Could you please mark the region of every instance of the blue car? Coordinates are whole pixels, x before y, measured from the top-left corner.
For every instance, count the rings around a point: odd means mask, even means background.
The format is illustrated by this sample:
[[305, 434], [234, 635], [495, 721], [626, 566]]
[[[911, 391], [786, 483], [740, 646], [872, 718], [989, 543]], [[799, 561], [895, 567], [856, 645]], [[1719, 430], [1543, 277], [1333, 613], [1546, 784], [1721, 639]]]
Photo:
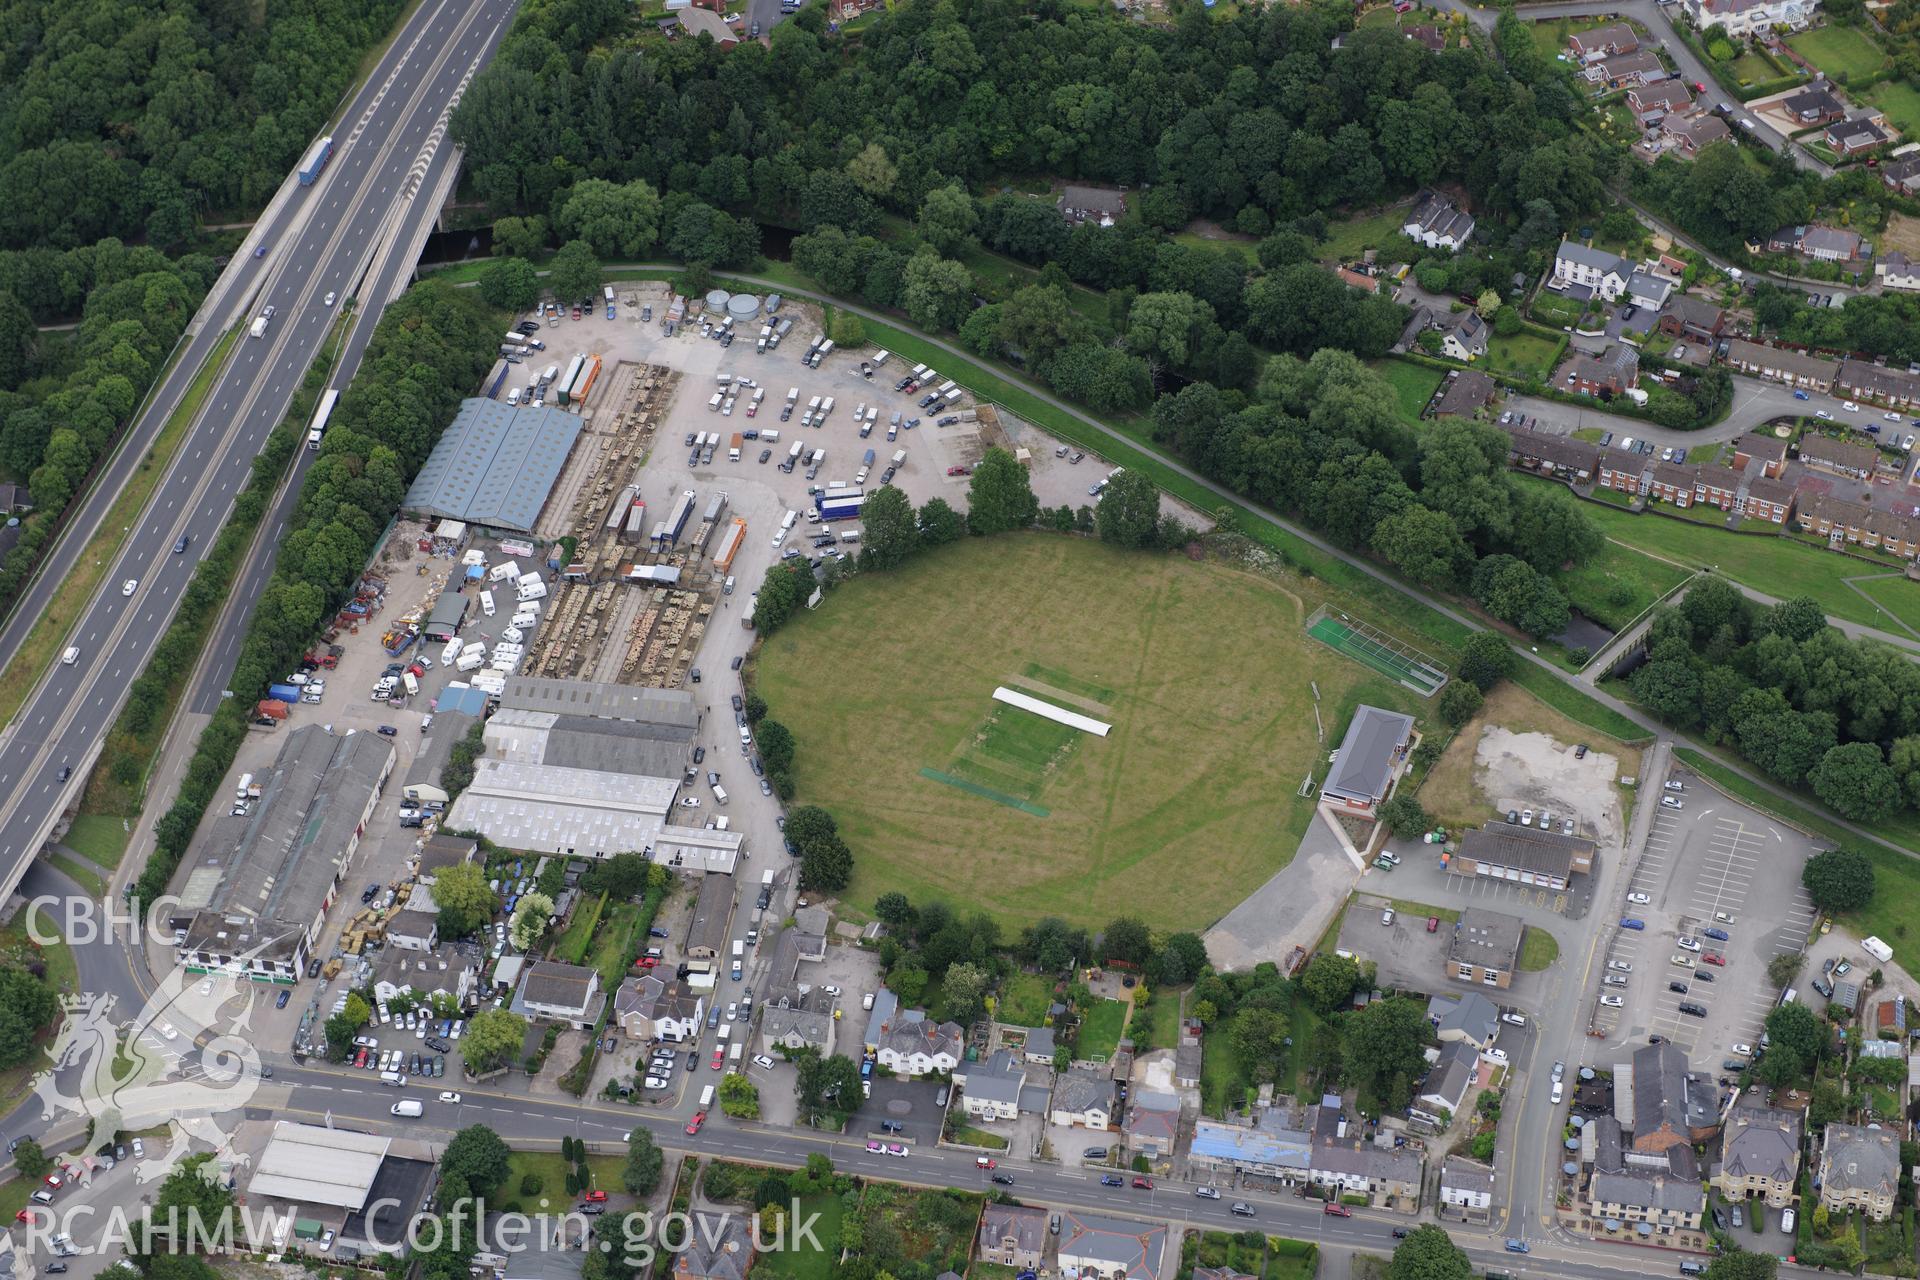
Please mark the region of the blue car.
[[1729, 934], [1723, 930], [1716, 927], [1704, 929], [1703, 932], [1706, 937], [1720, 941], [1725, 941], [1729, 940]]
[[1803, 391], [1797, 390], [1793, 393], [1797, 400], [1805, 401], [1810, 399], [1809, 394]]
[[864, 1078], [870, 1077], [872, 1073], [873, 1063], [871, 1059], [866, 1059], [862, 1061], [860, 1074]]
[[1504, 1245], [1506, 1251], [1513, 1253], [1530, 1253], [1530, 1247], [1525, 1241], [1514, 1238], [1508, 1238]]
[[1117, 1175], [1110, 1174], [1101, 1176], [1101, 1185], [1106, 1186], [1117, 1187], [1124, 1186], [1124, 1179]]
[[1627, 917], [1620, 919], [1620, 927], [1624, 929], [1639, 930], [1644, 930], [1645, 926], [1644, 921], [1636, 918]]

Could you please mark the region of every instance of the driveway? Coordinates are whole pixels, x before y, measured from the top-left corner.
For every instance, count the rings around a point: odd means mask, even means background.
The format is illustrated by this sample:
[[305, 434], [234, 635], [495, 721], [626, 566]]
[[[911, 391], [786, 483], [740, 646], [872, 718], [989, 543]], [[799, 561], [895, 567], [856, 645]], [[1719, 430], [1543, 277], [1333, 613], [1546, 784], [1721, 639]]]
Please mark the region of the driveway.
[[1734, 400], [1726, 419], [1698, 430], [1671, 430], [1644, 420], [1556, 401], [1522, 395], [1511, 396], [1504, 402], [1507, 408], [1538, 418], [1538, 430], [1567, 435], [1581, 429], [1611, 431], [1617, 441], [1629, 436], [1652, 442], [1656, 447], [1679, 446], [1691, 448], [1705, 444], [1733, 440], [1779, 416], [1810, 416], [1823, 408], [1839, 420], [1866, 420], [1869, 415], [1844, 411], [1841, 398], [1810, 392], [1807, 400], [1796, 399], [1791, 388], [1735, 374], [1732, 380]]
[[1263, 960], [1282, 965], [1294, 945], [1311, 948], [1325, 931], [1359, 874], [1335, 833], [1317, 810], [1291, 861], [1204, 934], [1209, 954], [1218, 970], [1248, 970]]

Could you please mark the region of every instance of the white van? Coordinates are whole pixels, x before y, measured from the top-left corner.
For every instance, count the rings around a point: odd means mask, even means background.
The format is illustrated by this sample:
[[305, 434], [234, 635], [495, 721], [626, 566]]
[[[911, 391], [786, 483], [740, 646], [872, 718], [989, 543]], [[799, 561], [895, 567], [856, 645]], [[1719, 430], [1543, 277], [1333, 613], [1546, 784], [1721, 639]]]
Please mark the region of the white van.
[[710, 411], [717, 411], [719, 410], [724, 398], [721, 393], [716, 392], [710, 398], [708, 407]]
[[831, 415], [834, 405], [834, 397], [830, 395], [825, 397], [821, 407], [821, 416]]
[[855, 543], [860, 542], [861, 534], [859, 530], [852, 530], [840, 534], [840, 541], [843, 543]]
[[906, 459], [906, 451], [903, 449], [896, 451], [892, 457], [891, 463], [893, 467], [897, 469], [903, 465]]
[[773, 869], [767, 869], [763, 874], [761, 883], [764, 888], [770, 888], [774, 885], [775, 873]]
[[741, 1060], [744, 1042], [734, 1042], [728, 1052], [728, 1062], [730, 1069], [737, 1069]]
[[723, 594], [729, 596], [734, 593], [735, 581], [735, 576], [729, 575], [724, 579], [723, 590]]
[[734, 961], [738, 962], [743, 959], [744, 953], [744, 941], [740, 939], [735, 939], [732, 943], [732, 949], [731, 954]]
[[782, 531], [788, 531], [792, 529], [797, 520], [798, 516], [797, 511], [789, 509], [785, 514], [781, 527]]
[[819, 395], [815, 395], [810, 398], [807, 410], [809, 414], [818, 414], [821, 408], [822, 397]]
[[700, 1110], [709, 1110], [713, 1103], [716, 1091], [713, 1085], [703, 1087], [698, 1106]]
[[491, 590], [484, 590], [479, 593], [479, 598], [483, 614], [490, 618], [496, 615], [496, 604]]
[[723, 786], [717, 784], [712, 787], [712, 791], [716, 804], [723, 806], [728, 805], [728, 795]]
[[423, 1114], [423, 1104], [417, 1100], [408, 1100], [394, 1104], [390, 1108], [390, 1114], [397, 1117], [418, 1118]]
[[61, 659], [62, 664], [67, 665], [71, 665], [75, 664], [79, 655], [80, 651], [77, 646], [69, 646], [64, 652]]
[[389, 1069], [382, 1072], [380, 1081], [383, 1085], [395, 1087], [404, 1087], [405, 1079], [398, 1071]]

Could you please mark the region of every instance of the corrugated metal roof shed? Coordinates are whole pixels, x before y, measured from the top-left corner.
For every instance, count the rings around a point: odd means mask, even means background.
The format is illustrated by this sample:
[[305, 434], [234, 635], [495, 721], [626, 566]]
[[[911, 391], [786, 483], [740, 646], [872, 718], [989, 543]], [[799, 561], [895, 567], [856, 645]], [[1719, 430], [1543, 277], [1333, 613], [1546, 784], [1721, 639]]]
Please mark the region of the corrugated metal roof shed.
[[463, 401], [460, 410], [441, 437], [408, 492], [403, 506], [411, 512], [464, 520], [492, 528], [530, 531], [581, 430], [580, 418], [556, 408], [517, 408], [477, 396]]

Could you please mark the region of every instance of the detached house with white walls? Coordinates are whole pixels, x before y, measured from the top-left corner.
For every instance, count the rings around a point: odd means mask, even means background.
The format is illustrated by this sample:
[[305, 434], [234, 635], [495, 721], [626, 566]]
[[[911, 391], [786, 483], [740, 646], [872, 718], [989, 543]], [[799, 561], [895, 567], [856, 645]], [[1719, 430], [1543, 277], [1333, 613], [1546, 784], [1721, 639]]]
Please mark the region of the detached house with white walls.
[[1632, 264], [1617, 255], [1569, 240], [1563, 240], [1556, 251], [1553, 275], [1548, 285], [1550, 289], [1568, 292], [1582, 298], [1597, 296], [1607, 301], [1617, 300], [1626, 290], [1633, 273]]

